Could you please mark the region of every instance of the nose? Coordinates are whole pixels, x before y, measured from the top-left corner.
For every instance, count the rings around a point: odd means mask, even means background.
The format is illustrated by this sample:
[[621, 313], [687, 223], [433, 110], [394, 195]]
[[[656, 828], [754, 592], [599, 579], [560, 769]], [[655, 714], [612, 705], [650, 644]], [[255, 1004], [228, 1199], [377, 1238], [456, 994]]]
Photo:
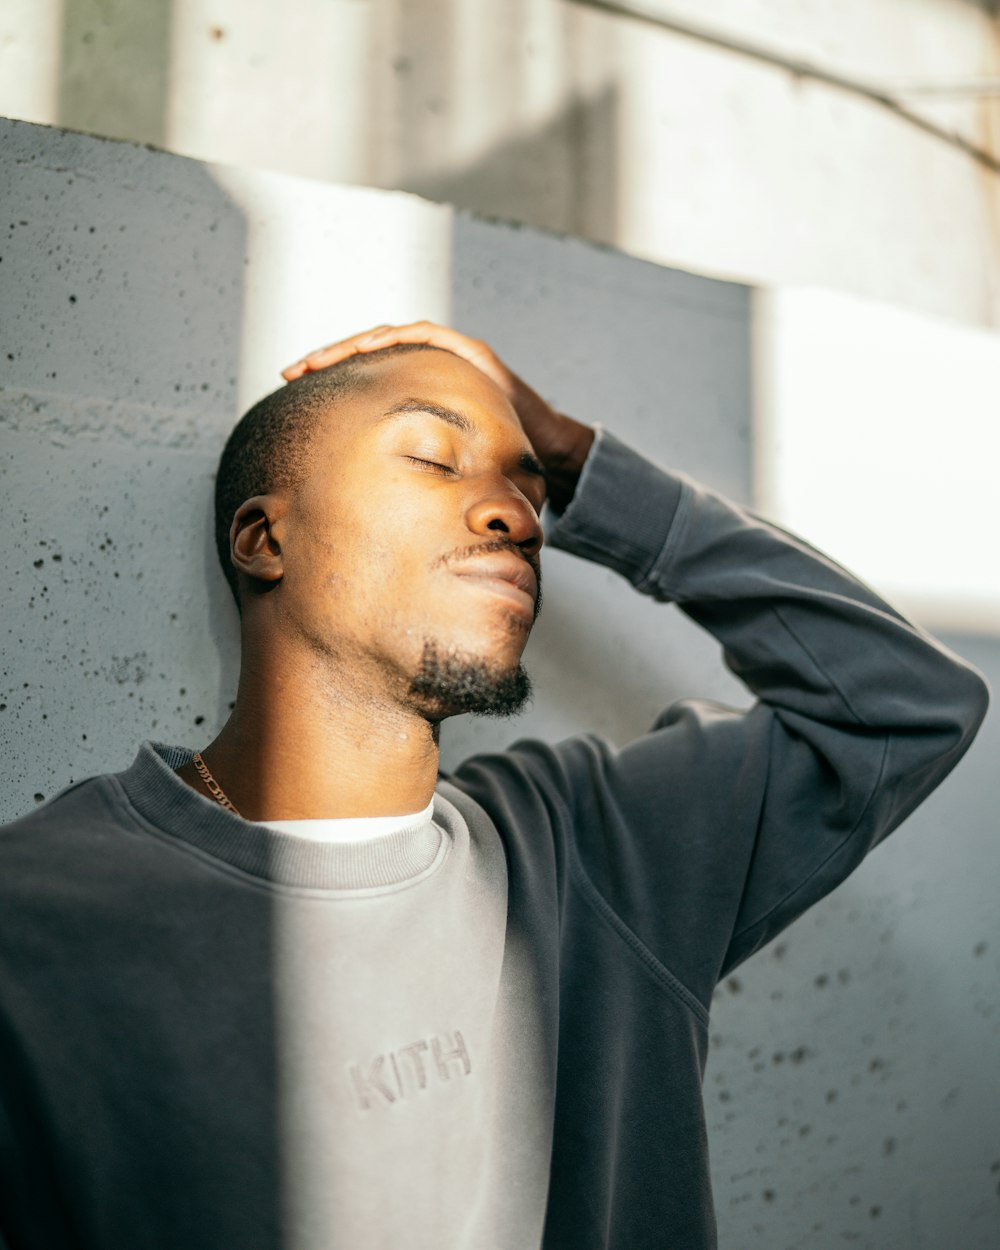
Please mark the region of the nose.
[[542, 527], [533, 507], [521, 492], [509, 482], [496, 483], [470, 505], [467, 514], [467, 524], [473, 532], [487, 536], [504, 534], [527, 555], [532, 556], [539, 551], [544, 541]]

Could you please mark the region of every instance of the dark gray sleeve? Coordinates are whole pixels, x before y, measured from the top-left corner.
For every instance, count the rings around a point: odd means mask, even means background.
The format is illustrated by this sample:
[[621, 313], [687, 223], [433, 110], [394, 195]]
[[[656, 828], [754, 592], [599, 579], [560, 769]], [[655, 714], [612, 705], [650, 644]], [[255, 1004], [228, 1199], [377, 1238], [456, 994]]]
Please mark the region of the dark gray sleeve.
[[724, 662], [758, 699], [752, 708], [740, 711], [693, 699], [668, 707], [650, 733], [619, 750], [591, 736], [568, 741], [547, 759], [526, 744], [525, 764], [547, 786], [556, 786], [571, 814], [581, 876], [632, 933], [704, 1002], [717, 978], [745, 958], [835, 885], [942, 780], [965, 752], [987, 710], [988, 688], [976, 671], [903, 617], [851, 574], [801, 540], [684, 476], [658, 469], [604, 430], [586, 464], [575, 498], [550, 533], [550, 544], [617, 570], [641, 592], [677, 606], [722, 643]]

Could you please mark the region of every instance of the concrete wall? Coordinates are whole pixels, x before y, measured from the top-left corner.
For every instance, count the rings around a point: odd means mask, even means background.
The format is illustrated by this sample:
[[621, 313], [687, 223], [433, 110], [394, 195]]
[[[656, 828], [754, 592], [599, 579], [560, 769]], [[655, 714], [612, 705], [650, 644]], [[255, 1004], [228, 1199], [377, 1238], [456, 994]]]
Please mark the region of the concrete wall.
[[[430, 315], [485, 336], [542, 391], [585, 420], [601, 420], [656, 458], [679, 466], [737, 498], [750, 501], [755, 472], [754, 354], [753, 293], [747, 288], [659, 268], [602, 248], [485, 221], [407, 196], [215, 167], [138, 148], [15, 123], [0, 125], [0, 261], [5, 307], [0, 333], [0, 489], [10, 534], [3, 548], [5, 598], [0, 635], [0, 818], [9, 818], [78, 777], [127, 765], [141, 737], [203, 745], [225, 717], [236, 675], [236, 618], [215, 561], [209, 528], [211, 476], [225, 434], [243, 406], [278, 382], [278, 368], [307, 348], [368, 324]], [[722, 1244], [736, 1250], [823, 1250], [849, 1243], [885, 1250], [994, 1250], [1000, 1226], [1000, 1112], [997, 881], [997, 717], [957, 771], [856, 876], [718, 990], [706, 1088]], [[529, 733], [555, 737], [586, 726], [621, 741], [645, 729], [666, 701], [693, 693], [745, 705], [748, 696], [722, 667], [717, 647], [676, 612], [641, 600], [610, 573], [550, 551], [546, 608], [526, 656], [539, 692], [534, 707], [516, 722], [451, 725], [445, 759]], [[1000, 683], [1000, 639], [985, 633], [948, 639]]]
[[[159, 145], [186, 155], [338, 181], [407, 189], [463, 207], [616, 245], [655, 261], [746, 281], [825, 286], [974, 324], [1000, 326], [1000, 212], [996, 170], [857, 94], [658, 26], [593, 8], [586, 0], [215, 0], [7, 0], [0, 10], [0, 114]], [[835, 5], [797, 0], [621, 0], [625, 7], [761, 45], [781, 56], [895, 89], [900, 82], [975, 80], [1000, 71], [995, 5], [985, 0], [841, 0]], [[991, 154], [1000, 157], [1000, 98], [903, 98], [907, 107]]]

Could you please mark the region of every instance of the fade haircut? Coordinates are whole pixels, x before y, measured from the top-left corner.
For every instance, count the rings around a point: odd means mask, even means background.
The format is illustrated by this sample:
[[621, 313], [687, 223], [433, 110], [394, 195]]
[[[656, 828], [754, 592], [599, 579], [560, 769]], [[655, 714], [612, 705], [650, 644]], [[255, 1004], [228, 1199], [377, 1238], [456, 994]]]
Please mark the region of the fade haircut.
[[424, 350], [445, 350], [421, 343], [401, 344], [358, 354], [325, 369], [306, 374], [271, 393], [248, 410], [231, 432], [220, 458], [215, 485], [214, 506], [215, 540], [219, 561], [238, 608], [242, 613], [237, 572], [231, 560], [230, 531], [235, 512], [247, 499], [277, 490], [295, 489], [306, 475], [312, 438], [321, 417], [329, 417], [337, 402], [373, 384], [375, 379], [367, 366], [390, 356]]

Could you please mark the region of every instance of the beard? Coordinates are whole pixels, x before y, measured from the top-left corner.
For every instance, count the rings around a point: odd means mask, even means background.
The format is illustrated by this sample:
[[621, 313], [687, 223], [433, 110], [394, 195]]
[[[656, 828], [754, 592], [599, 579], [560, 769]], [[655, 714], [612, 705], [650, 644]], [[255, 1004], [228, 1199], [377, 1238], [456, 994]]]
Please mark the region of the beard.
[[492, 717], [512, 716], [522, 709], [531, 697], [532, 689], [530, 677], [520, 662], [514, 668], [491, 665], [476, 657], [458, 652], [445, 653], [431, 640], [425, 642], [420, 666], [410, 685], [409, 694], [436, 718], [468, 713]]

